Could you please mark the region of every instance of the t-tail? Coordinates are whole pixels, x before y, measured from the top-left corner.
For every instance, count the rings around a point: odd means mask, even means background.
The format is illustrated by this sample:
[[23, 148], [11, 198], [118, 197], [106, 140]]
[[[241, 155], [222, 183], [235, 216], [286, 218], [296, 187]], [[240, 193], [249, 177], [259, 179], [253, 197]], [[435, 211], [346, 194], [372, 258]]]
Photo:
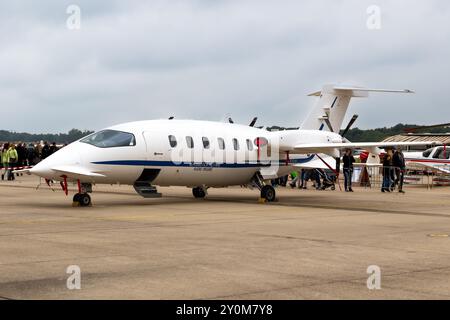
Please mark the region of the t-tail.
[[331, 85], [324, 85], [321, 91], [318, 91], [308, 95], [319, 97], [318, 102], [308, 116], [301, 126], [301, 129], [316, 130], [325, 130], [339, 133], [349, 105], [350, 101], [352, 97], [368, 97], [369, 92], [383, 92], [406, 93], [413, 93], [413, 91], [407, 89], [403, 90], [368, 89], [368, 88]]

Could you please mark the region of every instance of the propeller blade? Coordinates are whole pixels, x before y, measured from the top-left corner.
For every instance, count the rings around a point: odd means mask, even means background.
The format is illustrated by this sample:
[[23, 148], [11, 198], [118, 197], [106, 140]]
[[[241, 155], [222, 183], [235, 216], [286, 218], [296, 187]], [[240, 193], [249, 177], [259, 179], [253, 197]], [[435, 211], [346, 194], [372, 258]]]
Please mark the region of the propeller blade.
[[258, 118], [256, 117], [255, 116], [249, 125], [251, 127], [253, 127], [255, 124]]
[[351, 127], [357, 119], [359, 117], [356, 113], [351, 119], [341, 135], [343, 137], [347, 134]]
[[330, 131], [330, 132], [334, 132], [333, 128], [331, 124], [331, 122], [330, 122], [328, 117], [324, 118], [324, 120], [328, 127]]

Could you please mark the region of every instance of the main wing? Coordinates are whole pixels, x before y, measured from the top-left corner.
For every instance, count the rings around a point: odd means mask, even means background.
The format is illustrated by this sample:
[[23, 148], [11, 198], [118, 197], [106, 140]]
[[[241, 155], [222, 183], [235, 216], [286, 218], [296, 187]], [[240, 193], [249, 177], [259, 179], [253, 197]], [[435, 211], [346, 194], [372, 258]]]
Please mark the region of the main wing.
[[[299, 169], [323, 169], [325, 170], [330, 168], [335, 169], [336, 167], [336, 161], [333, 157], [326, 155], [322, 154], [319, 156], [323, 159], [316, 157], [312, 160], [304, 163], [296, 163], [292, 166]], [[369, 161], [364, 163], [360, 162], [355, 162], [354, 165], [356, 167], [379, 167], [382, 165], [378, 162]], [[341, 163], [341, 167], [344, 165]], [[355, 156], [356, 158], [360, 156]]]
[[406, 165], [408, 169], [417, 170], [427, 170], [438, 171], [442, 173], [449, 174], [450, 174], [450, 166], [446, 164], [434, 164], [425, 162], [417, 161], [410, 161], [406, 160]]
[[292, 153], [303, 154], [324, 153], [333, 156], [337, 156], [339, 150], [346, 149], [365, 149], [369, 150], [374, 153], [378, 153], [375, 149], [379, 148], [383, 148], [403, 146], [419, 146], [436, 145], [439, 143], [432, 141], [426, 141], [422, 142], [360, 142], [352, 143], [354, 142], [334, 143], [320, 143], [302, 144], [294, 146], [294, 149]]

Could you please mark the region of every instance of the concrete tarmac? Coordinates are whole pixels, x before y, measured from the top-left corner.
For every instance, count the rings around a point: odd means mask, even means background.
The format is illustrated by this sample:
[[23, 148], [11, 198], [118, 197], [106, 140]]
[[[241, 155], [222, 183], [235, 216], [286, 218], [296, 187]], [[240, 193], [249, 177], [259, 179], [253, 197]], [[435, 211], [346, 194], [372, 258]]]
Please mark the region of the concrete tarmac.
[[[195, 200], [190, 189], [178, 187], [158, 188], [164, 195], [159, 199], [144, 199], [138, 196], [130, 186], [94, 186], [93, 207], [83, 208], [71, 206], [73, 191], [67, 198], [58, 187], [53, 192], [43, 183], [37, 191], [38, 178], [24, 175], [13, 182], [0, 182], [0, 298], [7, 299], [450, 299], [450, 187], [431, 189], [406, 187], [407, 194], [382, 194], [379, 190], [356, 188], [354, 193], [277, 188], [279, 201], [274, 203], [258, 203], [258, 191], [239, 188], [210, 189], [207, 200]], [[72, 265], [80, 266], [81, 274], [81, 290], [68, 290], [66, 269]], [[381, 290], [367, 289], [367, 268], [373, 264], [381, 269]]]

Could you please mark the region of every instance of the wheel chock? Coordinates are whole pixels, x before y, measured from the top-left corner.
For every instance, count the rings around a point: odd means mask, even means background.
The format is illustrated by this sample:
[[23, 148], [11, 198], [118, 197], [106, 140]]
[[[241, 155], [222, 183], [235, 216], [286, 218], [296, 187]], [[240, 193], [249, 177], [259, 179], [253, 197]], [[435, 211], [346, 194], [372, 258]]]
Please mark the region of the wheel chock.
[[263, 204], [267, 202], [268, 201], [264, 198], [261, 198], [261, 196], [258, 200], [258, 202]]

